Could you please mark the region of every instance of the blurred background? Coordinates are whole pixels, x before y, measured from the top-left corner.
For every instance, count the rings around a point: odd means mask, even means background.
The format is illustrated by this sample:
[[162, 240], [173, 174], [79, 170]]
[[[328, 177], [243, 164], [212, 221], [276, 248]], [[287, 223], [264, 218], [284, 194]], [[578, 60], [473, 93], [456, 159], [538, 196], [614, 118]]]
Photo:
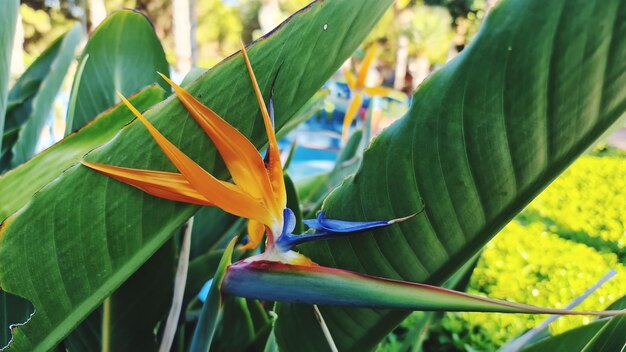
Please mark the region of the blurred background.
[[[618, 125], [614, 130], [576, 162], [488, 245], [478, 260], [466, 288], [471, 293], [543, 306], [564, 307], [612, 270], [626, 276], [626, 162], [626, 130]], [[78, 21], [91, 33], [108, 14], [122, 8], [136, 8], [150, 18], [167, 54], [174, 80], [179, 82], [191, 71], [202, 72], [238, 50], [239, 38], [248, 43], [268, 32], [294, 12], [307, 5], [308, 0], [36, 0], [22, 1], [11, 71], [15, 79], [60, 35]], [[408, 110], [412, 93], [429, 74], [461, 52], [471, 41], [495, 0], [433, 0], [415, 1], [399, 0], [384, 16], [344, 69], [359, 67], [368, 48], [376, 45], [379, 49], [375, 62], [368, 70], [368, 86], [383, 86], [389, 89], [384, 96], [367, 99], [353, 128], [365, 124], [368, 107], [372, 106], [371, 130], [373, 136]], [[414, 313], [377, 348], [381, 351], [411, 350], [417, 339], [426, 340], [422, 348], [427, 351], [489, 351], [495, 349], [547, 318], [539, 315], [507, 315], [472, 313], [451, 313], [429, 316], [429, 326], [424, 335], [419, 332], [425, 317], [424, 313]], [[284, 149], [296, 144], [290, 171], [295, 180], [305, 184], [334, 168], [341, 145], [341, 126], [350, 93], [343, 72], [339, 71], [325, 86], [317, 104], [304, 117], [305, 123], [280, 142]], [[65, 131], [64, 120], [71, 83], [68, 79], [56, 100], [55, 113], [41, 137], [39, 151], [59, 140]], [[603, 309], [626, 290], [626, 280], [614, 278], [587, 296], [579, 308], [593, 310]], [[558, 320], [549, 326], [549, 332], [558, 333], [592, 321], [587, 317], [567, 317]]]

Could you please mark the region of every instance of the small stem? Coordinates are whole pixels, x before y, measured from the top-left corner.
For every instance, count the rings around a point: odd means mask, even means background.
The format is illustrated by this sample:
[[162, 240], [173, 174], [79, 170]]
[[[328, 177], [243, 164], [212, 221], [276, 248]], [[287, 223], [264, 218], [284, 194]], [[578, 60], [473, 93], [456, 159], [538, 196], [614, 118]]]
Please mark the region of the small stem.
[[[519, 351], [530, 341], [542, 331], [546, 329], [551, 323], [561, 317], [561, 315], [552, 315], [540, 324], [506, 345], [499, 352], [515, 352]], [[600, 287], [614, 276], [617, 275], [617, 270], [611, 269], [600, 279], [593, 285], [567, 305], [565, 309], [570, 310], [579, 305]]]
[[329, 346], [333, 352], [338, 352], [338, 350], [333, 339], [331, 334], [327, 326], [317, 305], [313, 305], [313, 309], [316, 317], [321, 327]]
[[111, 319], [111, 301], [110, 296], [103, 301], [103, 306], [102, 329], [102, 341], [101, 348], [102, 352], [110, 352], [111, 329], [110, 331]]
[[158, 352], [166, 352], [170, 351], [177, 330], [180, 314], [182, 307], [189, 263], [193, 218], [190, 218], [187, 222], [185, 226], [175, 280], [174, 285], [174, 290], [171, 307], [168, 316], [164, 330], [163, 338]]

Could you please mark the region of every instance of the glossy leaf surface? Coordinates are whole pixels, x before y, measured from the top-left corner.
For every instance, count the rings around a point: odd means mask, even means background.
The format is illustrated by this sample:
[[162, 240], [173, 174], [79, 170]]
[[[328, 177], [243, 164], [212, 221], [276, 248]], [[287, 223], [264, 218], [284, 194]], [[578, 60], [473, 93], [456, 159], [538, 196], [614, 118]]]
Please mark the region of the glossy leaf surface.
[[23, 163], [32, 157], [35, 153], [42, 129], [53, 112], [53, 103], [66, 76], [70, 65], [74, 61], [76, 49], [83, 35], [81, 24], [76, 24], [66, 33], [60, 37], [37, 58], [15, 84], [9, 93], [9, 101], [13, 103], [9, 112], [8, 110], [3, 141], [3, 150], [0, 161], [0, 170], [13, 168]]
[[[52, 184], [37, 193], [21, 211], [5, 222], [0, 233], [0, 287], [33, 301], [37, 312], [29, 323], [16, 329], [11, 350], [50, 349], [61, 339], [107, 296], [145, 262], [197, 208], [156, 198], [83, 167], [76, 166], [69, 169]], [[293, 16], [272, 33], [249, 47], [249, 54], [265, 100], [274, 89], [277, 130], [286, 124], [288, 117], [293, 116], [354, 51], [392, 1], [367, 0], [355, 3], [338, 0], [316, 1]], [[265, 133], [255, 97], [241, 55], [236, 54], [212, 69], [188, 86], [188, 91], [237, 128], [259, 147], [266, 142]], [[171, 97], [144, 114], [168, 138], [207, 170], [222, 177], [227, 177], [223, 163], [217, 161], [215, 148], [175, 97]], [[172, 167], [143, 126], [134, 121], [122, 130], [112, 141], [90, 153], [86, 160], [135, 168], [173, 171]]]
[[[0, 176], [0, 188], [4, 191], [0, 192], [0, 221], [4, 219], [24, 206], [38, 190], [58, 177], [67, 169], [78, 162], [88, 152], [112, 139], [122, 127], [129, 123], [134, 117], [126, 108], [118, 104], [100, 115], [90, 124], [76, 133], [69, 136], [45, 151], [36, 156], [28, 162]], [[151, 86], [130, 97], [130, 101], [140, 109], [145, 109], [161, 101], [164, 97], [164, 91], [159, 87]], [[22, 182], [28, 177], [29, 182]]]
[[73, 132], [87, 124], [96, 116], [110, 107], [120, 102], [116, 91], [128, 96], [148, 85], [158, 82], [169, 92], [169, 86], [159, 78], [157, 71], [168, 75], [169, 69], [163, 48], [149, 20], [139, 12], [128, 10], [121, 10], [113, 14], [100, 24], [91, 37], [84, 50], [81, 57], [82, 70], [75, 78], [71, 95], [71, 102], [67, 118], [67, 132]]
[[[595, 2], [575, 1], [508, 0], [500, 2], [488, 15], [478, 35], [462, 53], [426, 80], [415, 94], [408, 115], [387, 129], [369, 145], [359, 172], [331, 194], [323, 205], [328, 217], [349, 220], [372, 220], [399, 217], [419, 210], [424, 200], [426, 213], [398, 225], [353, 237], [302, 246], [301, 250], [319, 264], [394, 279], [441, 284], [490, 239], [626, 111], [626, 13], [626, 4], [622, 1]], [[368, 351], [405, 317], [406, 313], [357, 309], [342, 309], [322, 307], [321, 311], [341, 351]], [[327, 348], [320, 329], [297, 332], [298, 323], [287, 321], [276, 334], [279, 344], [294, 346], [287, 339], [297, 341], [302, 350], [321, 351]], [[313, 312], [306, 310], [296, 315], [303, 322]]]
[[[4, 132], [4, 127], [5, 115], [7, 108], [7, 98], [10, 75], [11, 58], [12, 54], [13, 44], [16, 22], [18, 16], [19, 4], [19, 0], [7, 0], [0, 3], [0, 12], [1, 16], [0, 27], [0, 48], [3, 48], [0, 52], [0, 137]], [[2, 150], [2, 139], [0, 139], [0, 150]]]

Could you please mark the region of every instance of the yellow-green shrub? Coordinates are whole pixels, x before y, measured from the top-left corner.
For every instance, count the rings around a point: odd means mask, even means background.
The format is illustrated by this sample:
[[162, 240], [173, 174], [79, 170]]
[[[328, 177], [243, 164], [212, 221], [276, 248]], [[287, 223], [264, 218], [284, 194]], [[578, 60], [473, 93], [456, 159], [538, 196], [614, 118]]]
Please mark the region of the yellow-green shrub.
[[[469, 293], [485, 294], [491, 297], [541, 306], [562, 308], [592, 285], [609, 270], [613, 268], [618, 270], [618, 276], [605, 284], [581, 304], [577, 309], [586, 310], [601, 310], [626, 292], [626, 267], [618, 262], [617, 256], [613, 254], [602, 254], [585, 245], [566, 240], [546, 230], [545, 226], [537, 223], [527, 227], [513, 221], [486, 248], [472, 276]], [[456, 334], [473, 331], [486, 336], [476, 336], [472, 338], [494, 346], [498, 346], [542, 321], [547, 316], [473, 313], [450, 314], [443, 324], [445, 328]], [[583, 316], [561, 317], [549, 327], [552, 333], [559, 333], [583, 324], [589, 323], [591, 318]]]
[[[469, 292], [514, 301], [549, 307], [563, 307], [591, 286], [610, 269], [617, 269], [619, 275], [607, 283], [580, 305], [577, 309], [592, 310], [602, 309], [626, 293], [626, 268], [623, 263], [626, 250], [626, 159], [618, 156], [603, 157], [585, 156], [580, 159], [550, 186], [514, 221], [504, 228], [486, 248], [472, 276]], [[546, 318], [540, 315], [518, 315], [471, 313], [451, 313], [444, 318], [437, 332], [432, 335], [428, 350], [440, 350], [442, 344], [463, 349], [493, 350]], [[551, 333], [559, 333], [589, 322], [591, 317], [562, 317], [550, 326]]]
[[[626, 252], [626, 158], [616, 157], [603, 157], [583, 156], [540, 195], [528, 208], [530, 213], [534, 213], [555, 223], [551, 230], [579, 241], [584, 241], [588, 235], [589, 240], [600, 239], [606, 243], [599, 249], [622, 253]], [[598, 248], [597, 242], [587, 243]]]

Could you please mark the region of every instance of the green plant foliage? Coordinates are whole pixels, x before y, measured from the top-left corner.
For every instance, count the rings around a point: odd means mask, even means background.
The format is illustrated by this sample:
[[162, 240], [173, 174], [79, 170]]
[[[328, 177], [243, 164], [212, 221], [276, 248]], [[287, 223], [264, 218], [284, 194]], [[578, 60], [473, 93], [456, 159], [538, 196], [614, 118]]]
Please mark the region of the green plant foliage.
[[[620, 275], [607, 283], [578, 307], [587, 310], [601, 309], [626, 290], [626, 284], [619, 278], [626, 275], [626, 269], [615, 254], [596, 252], [594, 248], [598, 248], [595, 234], [603, 230], [614, 237], [601, 243], [617, 245], [620, 239], [615, 232], [621, 229], [608, 227], [626, 216], [622, 214], [626, 200], [623, 191], [624, 159], [619, 157], [605, 157], [583, 156], [578, 160], [533, 201], [518, 218], [521, 223], [513, 222], [503, 229], [493, 242], [489, 244], [472, 279], [471, 292], [544, 306], [564, 306], [592, 285], [610, 269], [619, 269]], [[440, 334], [446, 336], [444, 344], [450, 343], [461, 349], [465, 345], [480, 349], [495, 349], [516, 335], [544, 320], [546, 316], [517, 316], [465, 314], [450, 314], [444, 325], [448, 332], [439, 330]], [[550, 326], [550, 330], [554, 335], [591, 321], [590, 317], [562, 317]], [[578, 238], [570, 235], [575, 225], [580, 232]], [[608, 252], [617, 247], [603, 247], [604, 252]], [[580, 240], [578, 245], [565, 239]], [[546, 249], [551, 249], [551, 255], [546, 255]]]
[[3, 328], [0, 332], [0, 345], [4, 346], [8, 344], [11, 339], [11, 335], [10, 324], [26, 322], [34, 310], [31, 303], [19, 297], [14, 296], [1, 291], [0, 292], [0, 312], [3, 312], [0, 316], [0, 323]]
[[[4, 125], [7, 101], [8, 88], [10, 76], [10, 66], [16, 22], [19, 8], [19, 0], [7, 0], [0, 3], [0, 12], [3, 16], [0, 26], [0, 48], [2, 48], [0, 54], [0, 136], [4, 135]], [[2, 150], [2, 139], [0, 139], [0, 150]]]
[[[56, 181], [38, 192], [22, 210], [5, 221], [0, 233], [0, 285], [7, 291], [29, 299], [35, 306], [37, 312], [28, 323], [15, 329], [13, 342], [8, 350], [45, 350], [53, 347], [94, 308], [146, 261], [197, 208], [155, 198], [80, 166], [74, 166], [65, 171]], [[257, 78], [266, 98], [274, 91], [277, 130], [310, 98], [352, 53], [392, 1], [367, 0], [356, 3], [337, 0], [318, 1], [299, 12], [269, 36], [249, 47], [249, 53]], [[237, 54], [212, 69], [188, 87], [189, 91], [247, 136], [259, 147], [266, 142], [257, 103], [241, 55]], [[216, 150], [202, 131], [187, 114], [176, 98], [170, 98], [147, 112], [146, 116], [162, 133], [205, 168], [224, 178], [227, 170], [220, 164], [215, 164]], [[131, 123], [107, 144], [91, 152], [86, 159], [97, 162], [157, 170], [173, 169], [145, 129], [138, 123]]]
[[576, 162], [574, 167], [570, 168], [560, 177], [529, 206], [527, 220], [536, 220], [536, 216], [548, 225], [550, 230], [565, 238], [589, 245], [601, 251], [615, 253], [626, 259], [626, 224], [623, 219], [626, 219], [626, 195], [623, 191], [626, 187], [626, 158], [615, 156], [613, 157], [585, 157]]
[[[0, 195], [0, 220], [3, 220], [11, 214], [17, 211], [29, 201], [35, 192], [61, 175], [65, 170], [80, 160], [85, 153], [107, 142], [117, 134], [119, 130], [133, 119], [133, 115], [124, 107], [117, 105], [97, 117], [94, 122], [74, 134], [67, 137], [44, 152], [39, 154], [28, 162], [0, 176], [0, 187], [3, 191]], [[128, 98], [138, 109], [146, 109], [163, 99], [164, 93], [162, 89], [155, 86], [151, 86]], [[30, 181], [25, 183], [23, 179], [27, 179]]]
[[[24, 34], [24, 48], [23, 55], [25, 64], [30, 65], [41, 55], [43, 51], [51, 45], [54, 40], [64, 33], [68, 31], [79, 18], [76, 16], [71, 16], [72, 8], [80, 10], [75, 0], [60, 0], [61, 8], [54, 6], [50, 7], [46, 6], [46, 3], [38, 0], [26, 0], [21, 2], [19, 11], [21, 16]], [[75, 5], [70, 3], [75, 1]], [[62, 5], [71, 5], [66, 7]]]
[[158, 77], [157, 71], [169, 76], [169, 67], [161, 44], [149, 20], [141, 13], [129, 10], [123, 10], [115, 13], [109, 17], [96, 29], [84, 50], [81, 58], [82, 72], [75, 77], [71, 95], [71, 101], [67, 119], [67, 132], [73, 132], [84, 126], [99, 114], [120, 101], [117, 92], [125, 95], [129, 95], [148, 85], [158, 81], [167, 92], [171, 89]]
[[144, 350], [155, 351], [160, 344], [155, 333], [160, 320], [165, 318], [171, 304], [174, 275], [174, 251], [173, 240], [170, 240], [154, 254], [151, 258], [106, 300], [100, 308], [95, 311], [76, 328], [62, 343], [71, 352], [89, 352], [100, 346], [103, 351], [140, 351]]
[[51, 112], [53, 103], [69, 68], [74, 59], [75, 50], [82, 37], [82, 27], [77, 23], [72, 29], [58, 39], [47, 49], [33, 63], [14, 85], [9, 93], [9, 107], [7, 113], [5, 131], [3, 137], [3, 148], [0, 160], [0, 171], [16, 167], [31, 158], [34, 154], [42, 130]]
[[587, 325], [582, 326], [578, 328], [570, 330], [564, 333], [541, 341], [535, 344], [528, 346], [528, 348], [523, 349], [524, 352], [561, 351], [580, 351], [598, 332], [608, 321], [608, 319], [595, 321]]
[[[26, 204], [33, 194], [60, 175], [69, 167], [76, 163], [85, 153], [109, 140], [126, 124], [132, 119], [131, 115], [128, 111], [117, 106], [102, 114], [93, 122], [78, 132], [66, 138], [22, 165], [0, 176], [0, 189], [4, 190], [0, 194], [0, 219], [4, 219]], [[33, 311], [31, 304], [17, 297], [10, 296], [0, 291], [0, 301], [4, 304], [2, 310], [5, 314], [0, 322], [3, 332], [0, 344], [6, 345], [10, 339], [10, 334], [8, 328], [10, 324], [25, 321]], [[152, 86], [129, 98], [140, 109], [146, 108], [162, 100], [164, 93], [161, 88]], [[23, 182], [27, 177], [30, 182]], [[73, 340], [74, 346], [77, 340]], [[99, 338], [99, 334], [95, 337]]]
[[[329, 217], [350, 220], [362, 220], [399, 217], [415, 212], [425, 203], [426, 213], [395, 226], [350, 238], [304, 245], [299, 249], [320, 264], [396, 279], [440, 284], [478, 250], [623, 114], [626, 107], [625, 76], [626, 44], [622, 39], [626, 34], [626, 4], [619, 1], [597, 3], [573, 1], [508, 0], [493, 8], [475, 39], [460, 55], [429, 78], [416, 93], [408, 115], [382, 132], [365, 153], [361, 170], [332, 193], [323, 206]], [[405, 317], [407, 313], [321, 307], [321, 311], [341, 351], [369, 350]], [[319, 351], [327, 348], [321, 329], [313, 325], [303, 333], [288, 319], [278, 319], [276, 337], [281, 346], [301, 346], [301, 350]], [[310, 310], [292, 314], [302, 321], [309, 321]]]
[[449, 54], [450, 48], [453, 42], [454, 32], [451, 27], [452, 18], [448, 10], [442, 7], [418, 6], [411, 13], [411, 21], [407, 33], [410, 39], [413, 44], [411, 50], [418, 55], [425, 57], [432, 63], [445, 63], [446, 59]]
[[[585, 325], [558, 335], [546, 338], [527, 347], [522, 351], [527, 352], [580, 351], [622, 351], [624, 343], [624, 336], [626, 336], [626, 326], [623, 318], [610, 319], [606, 318], [597, 320], [587, 325]], [[610, 305], [607, 309], [626, 309], [626, 295]]]
[[[425, 340], [428, 339], [432, 327], [437, 325], [445, 315], [441, 312], [413, 312], [404, 321], [377, 346], [376, 352], [391, 351], [422, 351]], [[461, 292], [465, 292], [470, 281], [473, 272], [476, 267], [480, 256], [479, 253], [473, 258], [467, 262], [449, 279], [443, 285], [443, 287], [453, 289]]]
[[[606, 283], [576, 308], [582, 310], [601, 310], [626, 291], [626, 281], [619, 279], [626, 276], [626, 267], [618, 262], [617, 256], [613, 254], [600, 254], [590, 247], [563, 239], [551, 232], [542, 223], [536, 223], [526, 226], [521, 225], [517, 222], [512, 222], [487, 246], [472, 278], [469, 292], [520, 302], [525, 302], [539, 306], [564, 307], [591, 286], [610, 269], [618, 269], [618, 276]], [[449, 314], [443, 325], [451, 336], [457, 336], [449, 341], [459, 348], [467, 345], [480, 350], [488, 350], [495, 349], [514, 337], [544, 320], [547, 316], [539, 315], [503, 315], [499, 314], [487, 315], [468, 313]], [[556, 334], [590, 322], [592, 318], [584, 316], [562, 317], [550, 325], [550, 332]], [[546, 249], [550, 249], [550, 254], [546, 256]]]
[[603, 327], [600, 330], [585, 346], [585, 348], [580, 352], [602, 352], [623, 351], [625, 345], [624, 336], [626, 336], [626, 318], [621, 317], [616, 319], [612, 319]]

